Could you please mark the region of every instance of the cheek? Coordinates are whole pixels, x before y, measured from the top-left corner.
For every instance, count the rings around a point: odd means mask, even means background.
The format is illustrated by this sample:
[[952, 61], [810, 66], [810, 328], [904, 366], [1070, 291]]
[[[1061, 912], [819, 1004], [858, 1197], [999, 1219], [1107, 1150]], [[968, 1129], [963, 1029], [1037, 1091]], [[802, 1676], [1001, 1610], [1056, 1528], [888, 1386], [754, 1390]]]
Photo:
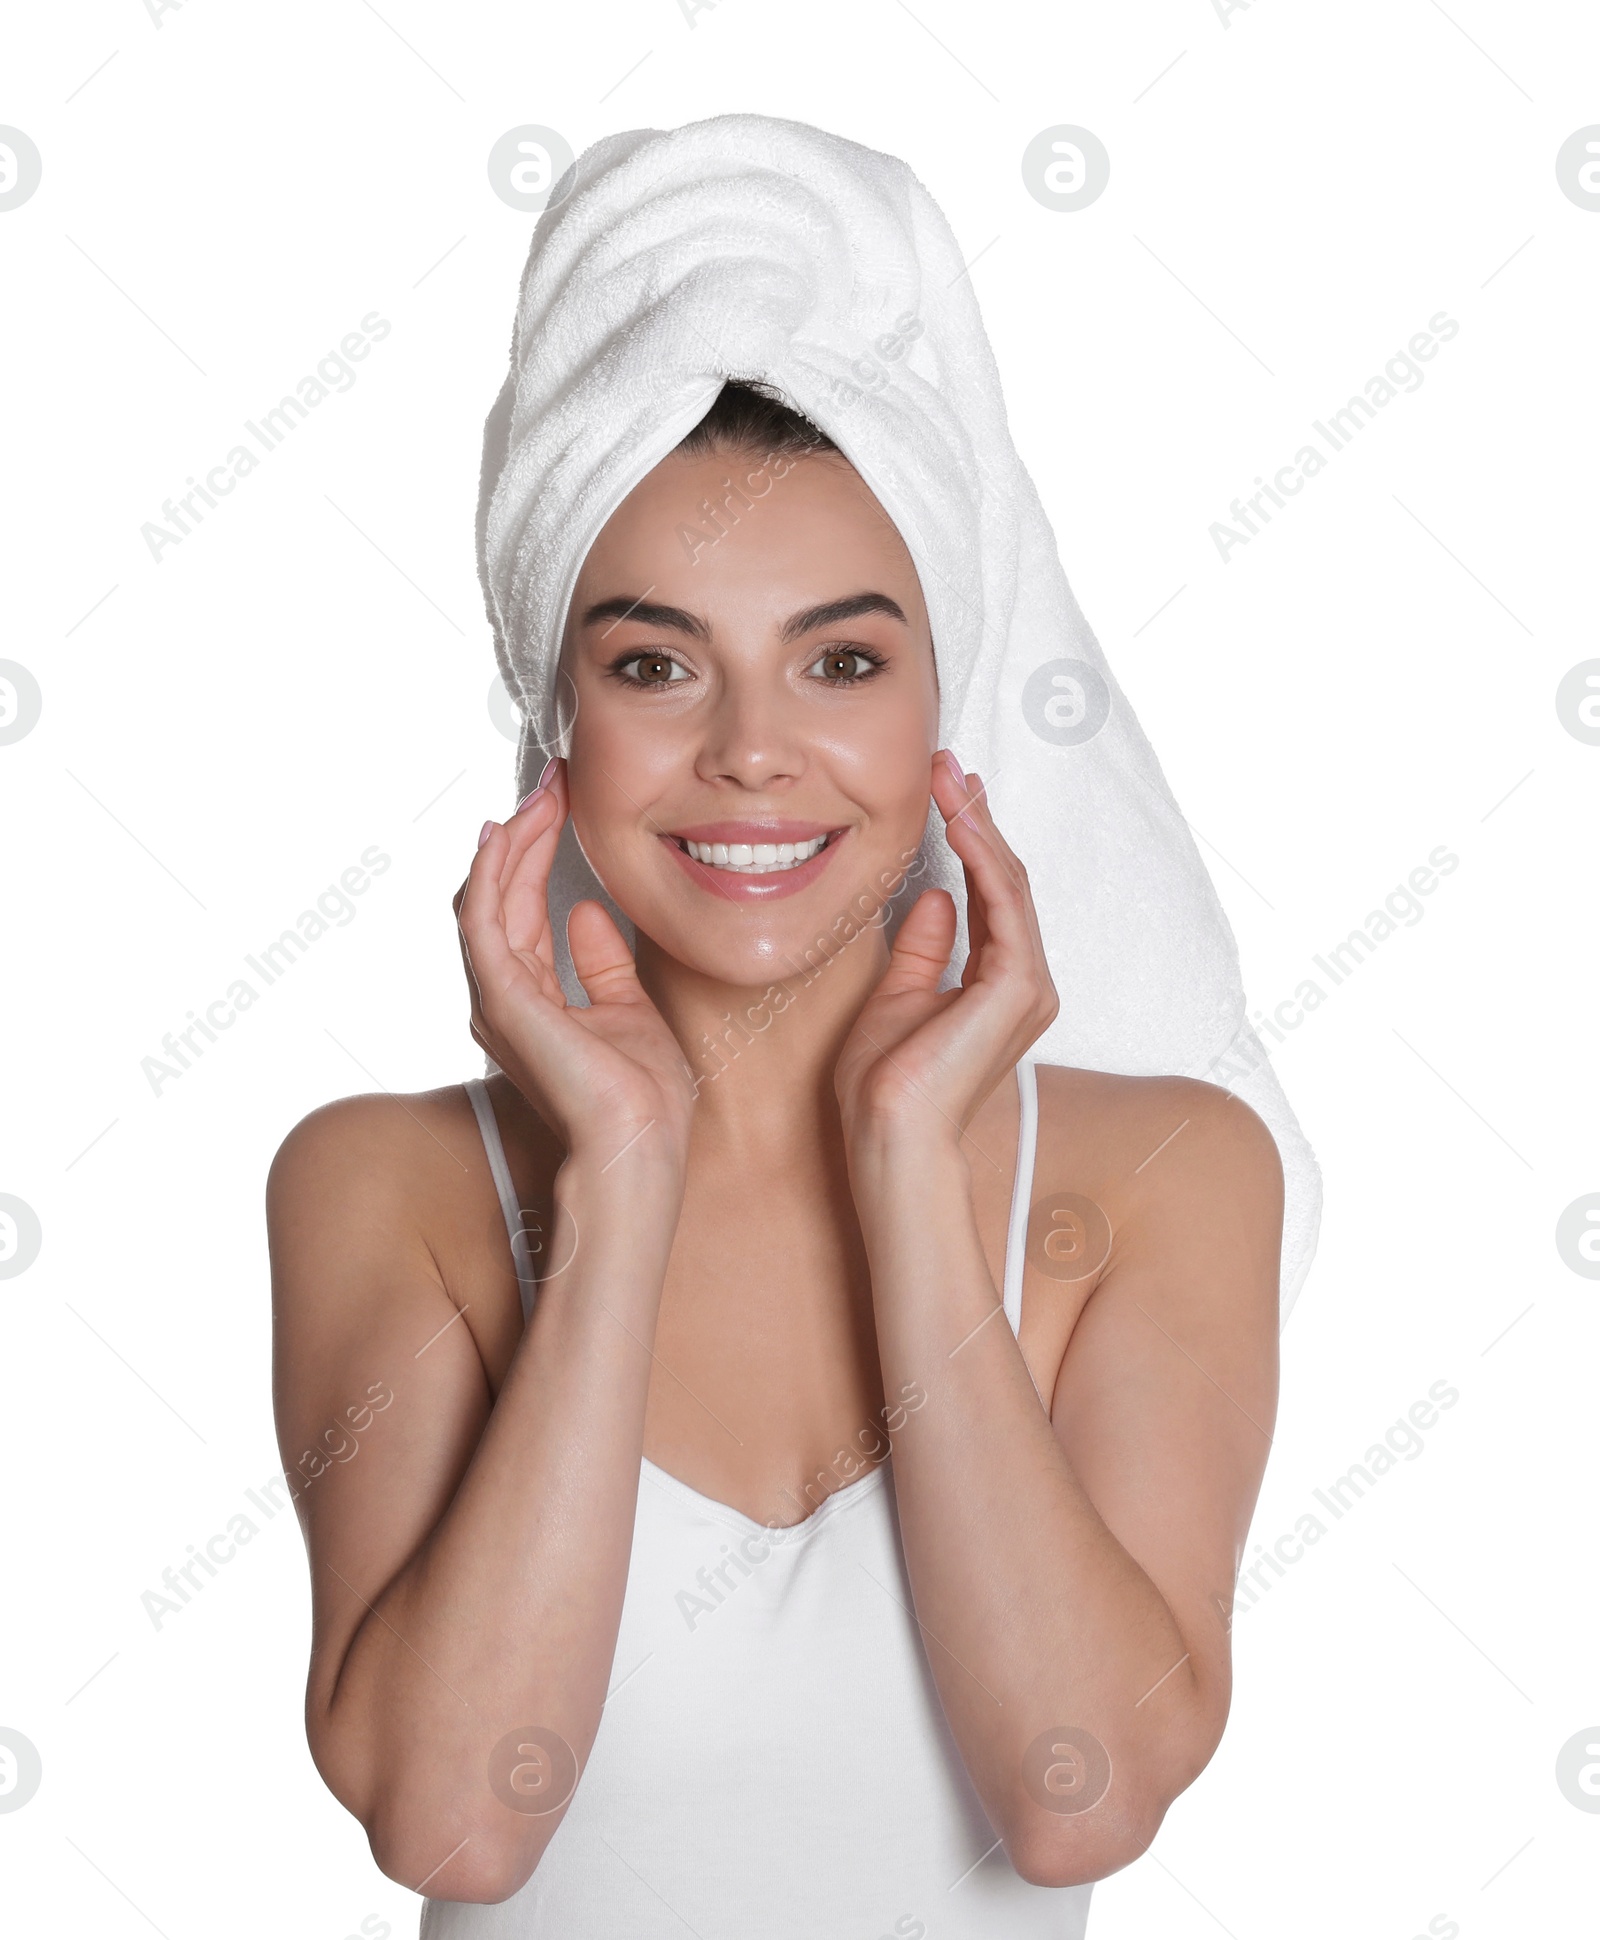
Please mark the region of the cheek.
[[661, 795], [668, 779], [680, 769], [681, 757], [669, 736], [606, 702], [605, 696], [597, 703], [582, 706], [572, 732], [568, 776], [572, 818], [587, 850], [593, 857], [638, 827], [641, 811]]
[[867, 810], [873, 822], [887, 829], [906, 824], [922, 828], [928, 808], [932, 745], [930, 728], [918, 712], [896, 709], [837, 736], [829, 752], [832, 771], [854, 800]]

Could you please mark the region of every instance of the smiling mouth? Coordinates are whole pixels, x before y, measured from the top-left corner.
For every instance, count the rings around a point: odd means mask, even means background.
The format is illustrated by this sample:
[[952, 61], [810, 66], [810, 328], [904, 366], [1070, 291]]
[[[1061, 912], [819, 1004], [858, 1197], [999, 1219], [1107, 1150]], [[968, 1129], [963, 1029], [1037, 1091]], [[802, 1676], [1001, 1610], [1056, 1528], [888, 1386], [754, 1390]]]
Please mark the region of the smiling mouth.
[[676, 837], [671, 838], [680, 850], [704, 866], [728, 873], [749, 876], [777, 875], [801, 867], [845, 831], [839, 828], [824, 835], [802, 840], [770, 843], [737, 843], [703, 842]]

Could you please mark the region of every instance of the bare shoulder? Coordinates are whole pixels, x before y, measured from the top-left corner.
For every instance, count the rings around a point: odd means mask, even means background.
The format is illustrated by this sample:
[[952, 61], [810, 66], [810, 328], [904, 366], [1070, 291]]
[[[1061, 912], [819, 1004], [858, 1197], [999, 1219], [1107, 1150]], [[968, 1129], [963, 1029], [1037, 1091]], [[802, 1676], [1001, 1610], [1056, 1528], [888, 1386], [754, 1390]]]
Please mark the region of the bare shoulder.
[[[410, 1094], [359, 1094], [327, 1103], [303, 1117], [284, 1138], [272, 1162], [266, 1185], [267, 1227], [280, 1321], [310, 1305], [322, 1321], [360, 1329], [405, 1303], [413, 1310], [412, 1328], [465, 1315], [467, 1334], [491, 1372], [508, 1358], [522, 1320], [504, 1220], [481, 1134], [466, 1089], [458, 1084]], [[544, 1129], [503, 1077], [489, 1086], [522, 1207], [537, 1205], [550, 1188], [557, 1159]]]
[[1051, 1248], [1051, 1233], [1031, 1229], [1025, 1274], [1036, 1315], [1036, 1355], [1046, 1376], [1057, 1379], [1087, 1313], [1126, 1298], [1164, 1325], [1184, 1316], [1208, 1336], [1214, 1331], [1275, 1334], [1284, 1175], [1276, 1142], [1260, 1115], [1224, 1087], [1182, 1076], [1134, 1076], [1043, 1064], [1036, 1066], [1039, 1104], [1034, 1206], [1051, 1193], [1062, 1196], [1061, 1220], [1075, 1225], [1072, 1243]]
[[1250, 1207], [1281, 1220], [1283, 1177], [1277, 1142], [1261, 1117], [1234, 1093], [1207, 1081], [1181, 1076], [1133, 1076], [1051, 1065], [1037, 1066], [1039, 1109], [1038, 1166], [1095, 1182], [1105, 1195], [1100, 1204], [1129, 1218], [1150, 1219], [1198, 1190], [1224, 1194], [1240, 1210]]
[[1160, 1188], [1160, 1182], [1205, 1176], [1216, 1183], [1232, 1179], [1242, 1189], [1261, 1188], [1284, 1179], [1276, 1141], [1261, 1117], [1225, 1086], [1187, 1077], [1128, 1077], [1116, 1071], [1084, 1071], [1070, 1065], [1037, 1065], [1040, 1088], [1040, 1157], [1048, 1150], [1068, 1160], [1079, 1171], [1087, 1163], [1125, 1200]]
[[269, 1171], [266, 1190], [269, 1231], [289, 1242], [305, 1226], [321, 1226], [330, 1215], [394, 1239], [408, 1233], [417, 1238], [437, 1222], [428, 1216], [431, 1206], [447, 1206], [476, 1165], [474, 1118], [464, 1088], [453, 1086], [409, 1095], [378, 1093], [349, 1096], [317, 1107], [298, 1122], [281, 1142]]

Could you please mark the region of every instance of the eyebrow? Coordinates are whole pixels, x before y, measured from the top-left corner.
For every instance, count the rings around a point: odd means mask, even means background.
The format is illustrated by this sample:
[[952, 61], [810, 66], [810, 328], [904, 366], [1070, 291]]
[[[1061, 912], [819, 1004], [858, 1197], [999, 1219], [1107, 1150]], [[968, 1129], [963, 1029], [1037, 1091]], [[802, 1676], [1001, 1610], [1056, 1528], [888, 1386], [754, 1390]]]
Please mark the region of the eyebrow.
[[[708, 643], [711, 634], [704, 620], [682, 608], [638, 598], [618, 596], [592, 604], [582, 615], [581, 626], [587, 627], [607, 621], [631, 619], [645, 625], [673, 630]], [[907, 625], [905, 613], [895, 600], [881, 592], [871, 591], [832, 600], [796, 612], [784, 623], [780, 638], [785, 645], [811, 632], [869, 614], [880, 614]]]

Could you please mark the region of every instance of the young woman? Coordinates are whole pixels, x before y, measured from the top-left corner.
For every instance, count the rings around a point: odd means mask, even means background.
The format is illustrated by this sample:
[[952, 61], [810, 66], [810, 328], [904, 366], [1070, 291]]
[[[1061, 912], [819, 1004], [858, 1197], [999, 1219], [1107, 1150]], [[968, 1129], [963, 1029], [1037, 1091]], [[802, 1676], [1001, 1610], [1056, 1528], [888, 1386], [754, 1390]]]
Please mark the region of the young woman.
[[[1028, 1054], [1058, 1008], [1026, 874], [988, 809], [981, 780], [937, 744], [939, 686], [924, 591], [901, 533], [838, 448], [760, 389], [730, 383], [707, 419], [625, 497], [581, 561], [561, 648], [570, 744], [506, 824], [488, 823], [457, 905], [476, 1039], [497, 1067], [483, 1087], [350, 1098], [312, 1113], [285, 1140], [269, 1180], [281, 1448], [287, 1467], [358, 1408], [364, 1427], [300, 1494], [315, 1600], [307, 1727], [317, 1769], [365, 1829], [381, 1869], [429, 1896], [423, 1931], [436, 1936], [1082, 1934], [1090, 1883], [1134, 1861], [1216, 1749], [1229, 1706], [1231, 1594], [1275, 1419], [1283, 1176], [1274, 1136], [1248, 1106], [1210, 1083], [1033, 1064]], [[903, 882], [932, 800], [965, 876], [970, 947], [958, 988], [939, 987], [957, 934], [953, 898], [927, 889], [896, 931], [839, 915]], [[571, 911], [569, 948], [589, 1006], [569, 1005], [556, 972], [546, 883], [567, 820], [637, 942], [592, 899]], [[680, 541], [730, 467], [785, 457], [772, 493], [693, 558]]]

